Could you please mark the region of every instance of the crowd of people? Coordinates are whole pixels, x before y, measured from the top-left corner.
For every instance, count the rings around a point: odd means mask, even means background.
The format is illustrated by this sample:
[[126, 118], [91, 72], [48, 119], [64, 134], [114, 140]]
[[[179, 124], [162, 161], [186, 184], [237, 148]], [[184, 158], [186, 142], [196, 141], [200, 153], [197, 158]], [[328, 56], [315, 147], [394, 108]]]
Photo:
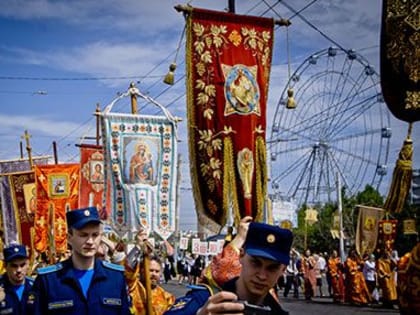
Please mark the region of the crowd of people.
[[283, 289], [283, 296], [287, 298], [291, 291], [294, 297], [298, 298], [300, 293], [308, 300], [317, 297], [331, 297], [334, 303], [346, 303], [363, 306], [379, 304], [387, 308], [393, 308], [398, 304], [397, 287], [397, 275], [399, 258], [397, 251], [384, 248], [377, 257], [372, 253], [360, 257], [354, 248], [350, 250], [346, 259], [342, 261], [338, 254], [337, 250], [333, 250], [330, 255], [326, 253], [318, 253], [312, 254], [308, 248], [302, 256], [296, 249], [292, 249], [290, 255], [291, 259], [286, 269], [284, 277], [280, 278], [278, 286]]
[[[139, 230], [129, 247], [123, 242], [108, 239], [103, 233], [97, 209], [92, 207], [67, 212], [68, 237], [69, 251], [60, 256], [60, 261], [50, 265], [40, 264], [31, 269], [27, 247], [17, 244], [12, 244], [3, 249], [4, 273], [0, 278], [0, 314], [83, 314], [131, 314], [138, 315], [153, 314], [157, 315], [220, 314], [232, 312], [243, 313], [245, 309], [250, 309], [252, 314], [289, 314], [281, 306], [281, 295], [286, 298], [291, 294], [296, 298], [303, 297], [308, 300], [318, 297], [331, 297], [335, 303], [347, 303], [361, 306], [375, 304], [391, 308], [396, 306], [398, 301], [397, 286], [397, 273], [411, 282], [417, 279], [409, 276], [410, 268], [418, 268], [420, 247], [410, 256], [405, 256], [400, 260], [396, 251], [384, 249], [377, 258], [373, 253], [360, 257], [354, 249], [350, 250], [346, 259], [342, 261], [335, 249], [330, 253], [312, 253], [309, 249], [302, 254], [292, 247], [293, 237], [291, 231], [268, 224], [253, 222], [251, 217], [244, 217], [237, 228], [237, 233], [226, 241], [222, 252], [208, 260], [185, 251], [177, 255], [171, 245], [165, 241], [163, 249], [157, 250], [149, 241], [147, 231]], [[172, 279], [178, 283], [191, 285], [187, 295], [177, 298], [160, 285]], [[404, 301], [409, 311], [400, 314], [419, 314], [412, 311], [412, 294], [408, 287], [400, 289], [404, 294]]]

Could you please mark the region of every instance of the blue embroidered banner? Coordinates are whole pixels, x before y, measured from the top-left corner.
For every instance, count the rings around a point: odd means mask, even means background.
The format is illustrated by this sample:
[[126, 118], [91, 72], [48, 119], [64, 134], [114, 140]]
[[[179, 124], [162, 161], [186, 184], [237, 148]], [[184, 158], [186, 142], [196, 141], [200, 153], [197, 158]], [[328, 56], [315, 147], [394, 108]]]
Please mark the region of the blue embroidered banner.
[[177, 169], [177, 153], [176, 130], [175, 122], [164, 116], [151, 116], [114, 113], [104, 113], [103, 118], [106, 174], [111, 180], [111, 212], [113, 228], [121, 234], [137, 231], [139, 227], [155, 232], [165, 240], [175, 231], [177, 196], [176, 191]]

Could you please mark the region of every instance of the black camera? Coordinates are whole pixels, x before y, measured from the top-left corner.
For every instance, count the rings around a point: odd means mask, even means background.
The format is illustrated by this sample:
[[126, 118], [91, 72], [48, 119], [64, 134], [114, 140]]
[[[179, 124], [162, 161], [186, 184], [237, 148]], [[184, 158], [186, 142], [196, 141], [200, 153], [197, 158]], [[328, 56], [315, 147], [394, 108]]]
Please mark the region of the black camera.
[[246, 301], [239, 301], [239, 303], [242, 303], [245, 307], [243, 313], [245, 315], [270, 315], [271, 313], [271, 308], [268, 306], [264, 306], [256, 305], [249, 303]]

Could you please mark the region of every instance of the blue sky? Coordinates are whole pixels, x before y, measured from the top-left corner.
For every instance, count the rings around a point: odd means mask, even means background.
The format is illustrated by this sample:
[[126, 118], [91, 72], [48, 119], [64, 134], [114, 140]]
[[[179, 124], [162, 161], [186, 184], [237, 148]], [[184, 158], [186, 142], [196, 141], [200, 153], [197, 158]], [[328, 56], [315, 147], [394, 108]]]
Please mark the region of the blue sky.
[[[32, 136], [31, 141], [34, 155], [52, 154], [52, 142], [56, 140], [59, 160], [65, 162], [77, 162], [79, 157], [76, 145], [83, 137], [95, 135], [95, 119], [93, 115], [98, 102], [102, 109], [116, 97], [118, 92], [125, 92], [131, 81], [137, 82], [139, 90], [166, 106], [175, 115], [184, 119], [179, 125], [179, 150], [182, 154], [182, 181], [180, 215], [182, 219], [180, 225], [181, 229], [195, 229], [196, 220], [190, 187], [187, 149], [185, 89], [185, 69], [183, 43], [177, 56], [176, 85], [170, 86], [161, 83], [170, 63], [174, 60], [185, 18], [172, 7], [185, 2], [161, 0], [94, 1], [86, 0], [60, 1], [38, 0], [2, 0], [0, 7], [0, 159], [10, 159], [19, 157], [19, 143], [26, 128]], [[292, 25], [289, 30], [291, 67], [293, 72], [310, 54], [333, 45], [330, 39], [346, 49], [355, 48], [379, 73], [379, 34], [382, 0], [321, 0], [315, 1], [303, 0], [285, 1], [297, 11], [309, 6], [301, 12], [307, 22], [296, 16], [283, 4], [273, 0], [237, 0], [236, 13], [291, 18]], [[275, 42], [268, 110], [267, 129], [271, 128], [278, 100], [287, 82], [287, 62], [285, 33], [284, 28], [276, 28]], [[390, 175], [407, 130], [406, 124], [391, 117], [390, 126], [392, 133], [388, 163]], [[188, 2], [193, 6], [218, 10], [225, 10], [228, 0], [197, 0]], [[414, 127], [413, 135], [415, 148], [414, 167], [420, 168], [420, 153], [415, 139], [420, 133], [418, 123]], [[139, 102], [140, 112], [147, 114], [159, 114], [155, 106]], [[128, 100], [118, 105], [117, 110], [128, 112], [131, 106]], [[308, 25], [308, 21], [319, 30]], [[383, 192], [388, 191], [385, 183]]]

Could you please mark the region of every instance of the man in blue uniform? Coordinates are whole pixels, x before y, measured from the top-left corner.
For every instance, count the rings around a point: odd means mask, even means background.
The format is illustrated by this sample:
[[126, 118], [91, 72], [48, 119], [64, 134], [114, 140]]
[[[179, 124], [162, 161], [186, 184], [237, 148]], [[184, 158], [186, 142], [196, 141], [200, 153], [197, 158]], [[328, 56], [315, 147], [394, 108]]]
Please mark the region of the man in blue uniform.
[[38, 315], [61, 314], [94, 315], [124, 315], [129, 314], [128, 296], [123, 267], [94, 258], [100, 244], [102, 235], [102, 228], [97, 209], [93, 207], [86, 208], [70, 211], [66, 214], [68, 229], [68, 241], [72, 249], [72, 256], [67, 260], [55, 265], [39, 269], [33, 288], [33, 295], [29, 297], [33, 304], [33, 314]]
[[14, 244], [4, 249], [3, 253], [6, 266], [6, 272], [0, 278], [0, 314], [15, 314], [13, 315], [27, 314], [26, 309], [26, 302], [28, 297], [28, 293], [33, 285], [33, 279], [26, 277], [29, 267], [29, 261], [26, 249], [23, 245]]
[[174, 306], [164, 315], [181, 315], [230, 314], [234, 313], [241, 314], [285, 315], [290, 314], [283, 310], [277, 300], [272, 294], [272, 289], [276, 284], [279, 277], [283, 275], [285, 268], [289, 262], [289, 255], [293, 239], [291, 231], [263, 223], [250, 222], [244, 245], [240, 250], [239, 258], [242, 266], [239, 277], [234, 278], [221, 285], [221, 290], [203, 286], [195, 286], [187, 295], [176, 300]]

